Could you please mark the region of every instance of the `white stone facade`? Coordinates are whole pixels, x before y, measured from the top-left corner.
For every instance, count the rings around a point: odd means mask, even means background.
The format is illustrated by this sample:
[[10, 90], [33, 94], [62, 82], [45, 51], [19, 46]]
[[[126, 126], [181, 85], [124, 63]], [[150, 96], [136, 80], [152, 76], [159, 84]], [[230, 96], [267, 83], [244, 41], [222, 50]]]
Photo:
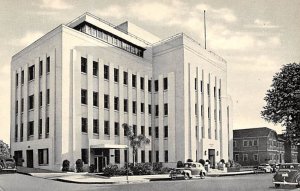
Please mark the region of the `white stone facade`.
[[[230, 99], [227, 94], [227, 68], [226, 63], [223, 59], [204, 49], [196, 42], [182, 33], [171, 38], [154, 43], [158, 38], [131, 24], [122, 24], [118, 27], [114, 27], [89, 14], [85, 14], [67, 25], [61, 25], [12, 57], [11, 72], [11, 143], [12, 155], [24, 159], [23, 165], [49, 169], [60, 169], [63, 160], [67, 159], [73, 164], [78, 159], [84, 157], [87, 164], [96, 164], [98, 171], [108, 163], [118, 164], [122, 167], [126, 161], [125, 152], [122, 146], [129, 144], [122, 128], [123, 122], [136, 127], [137, 134], [143, 133], [151, 139], [151, 143], [139, 149], [137, 156], [137, 162], [161, 162], [169, 166], [174, 166], [178, 160], [185, 161], [189, 158], [194, 160], [205, 159], [210, 159], [216, 162], [223, 158], [227, 161], [232, 154], [232, 123]], [[30, 66], [34, 66], [34, 79], [29, 80]], [[146, 35], [137, 37], [129, 33], [131, 32]], [[129, 153], [129, 163], [133, 160], [130, 148]], [[86, 59], [86, 71], [81, 66]], [[124, 85], [124, 75], [129, 77]], [[31, 110], [30, 104], [32, 97], [34, 102]], [[105, 31], [108, 37], [101, 33], [98, 31]], [[33, 132], [29, 129], [33, 125]], [[107, 74], [104, 68], [109, 69]], [[152, 88], [147, 88], [150, 83]]]

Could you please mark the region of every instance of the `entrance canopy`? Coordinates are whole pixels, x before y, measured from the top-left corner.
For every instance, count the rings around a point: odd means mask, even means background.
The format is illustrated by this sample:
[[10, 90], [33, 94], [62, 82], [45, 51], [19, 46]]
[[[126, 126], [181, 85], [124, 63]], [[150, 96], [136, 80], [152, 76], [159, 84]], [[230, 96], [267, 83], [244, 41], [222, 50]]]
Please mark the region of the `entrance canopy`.
[[96, 144], [94, 145], [90, 145], [90, 148], [94, 148], [107, 149], [127, 149], [128, 147], [127, 145], [111, 144]]

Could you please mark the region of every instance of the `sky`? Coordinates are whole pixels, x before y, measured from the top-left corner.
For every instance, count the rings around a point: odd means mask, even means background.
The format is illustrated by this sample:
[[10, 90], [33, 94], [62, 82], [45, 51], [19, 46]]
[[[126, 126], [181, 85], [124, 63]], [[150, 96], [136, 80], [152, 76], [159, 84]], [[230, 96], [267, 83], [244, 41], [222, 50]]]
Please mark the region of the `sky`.
[[129, 21], [163, 39], [182, 32], [204, 45], [203, 10], [206, 10], [207, 36], [207, 49], [211, 50], [221, 56], [227, 61], [228, 83], [228, 92], [231, 96], [233, 101], [233, 129], [261, 127], [266, 126], [274, 129], [280, 133], [283, 127], [266, 122], [261, 117], [260, 112], [265, 104], [264, 97], [266, 92], [270, 87], [274, 74], [279, 71], [282, 65], [294, 62], [300, 63], [300, 21], [299, 16], [300, 0], [186, 0], [97, 0], [0, 0], [0, 6], [0, 91], [0, 138], [9, 144], [10, 114], [10, 64], [12, 56], [40, 37], [61, 24], [66, 24], [84, 13], [89, 12], [113, 24], [117, 25], [125, 21]]

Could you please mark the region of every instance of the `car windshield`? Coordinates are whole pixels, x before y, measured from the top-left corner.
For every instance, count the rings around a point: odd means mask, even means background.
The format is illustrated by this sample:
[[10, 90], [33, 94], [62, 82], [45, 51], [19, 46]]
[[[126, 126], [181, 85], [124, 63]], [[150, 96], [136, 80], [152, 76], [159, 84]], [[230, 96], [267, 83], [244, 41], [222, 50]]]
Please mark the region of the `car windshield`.
[[299, 164], [282, 164], [281, 166], [280, 164], [280, 169], [294, 169], [298, 168]]

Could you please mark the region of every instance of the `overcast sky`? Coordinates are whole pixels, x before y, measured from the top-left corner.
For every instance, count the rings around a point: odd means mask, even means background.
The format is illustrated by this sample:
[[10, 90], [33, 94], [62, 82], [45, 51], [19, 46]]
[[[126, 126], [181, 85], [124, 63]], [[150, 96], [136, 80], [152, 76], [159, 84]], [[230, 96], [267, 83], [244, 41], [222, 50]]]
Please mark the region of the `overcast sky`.
[[87, 11], [116, 25], [127, 20], [162, 38], [166, 38], [175, 34], [182, 32], [203, 44], [203, 10], [206, 9], [207, 27], [207, 47], [221, 56], [228, 62], [228, 91], [233, 100], [234, 118], [234, 129], [241, 128], [250, 128], [264, 126], [276, 129], [280, 133], [281, 127], [264, 121], [260, 116], [260, 112], [265, 103], [263, 99], [266, 91], [270, 86], [273, 76], [283, 64], [294, 62], [300, 63], [300, 21], [299, 16], [300, 4], [299, 0], [202, 0], [167, 0], [163, 1], [155, 0], [143, 0], [137, 1], [121, 0], [117, 1], [109, 0], [78, 0], [74, 1], [64, 0], [0, 0], [0, 7], [0, 62], [0, 138], [9, 144], [10, 112], [10, 65], [11, 57], [35, 40], [61, 24], [65, 24]]

